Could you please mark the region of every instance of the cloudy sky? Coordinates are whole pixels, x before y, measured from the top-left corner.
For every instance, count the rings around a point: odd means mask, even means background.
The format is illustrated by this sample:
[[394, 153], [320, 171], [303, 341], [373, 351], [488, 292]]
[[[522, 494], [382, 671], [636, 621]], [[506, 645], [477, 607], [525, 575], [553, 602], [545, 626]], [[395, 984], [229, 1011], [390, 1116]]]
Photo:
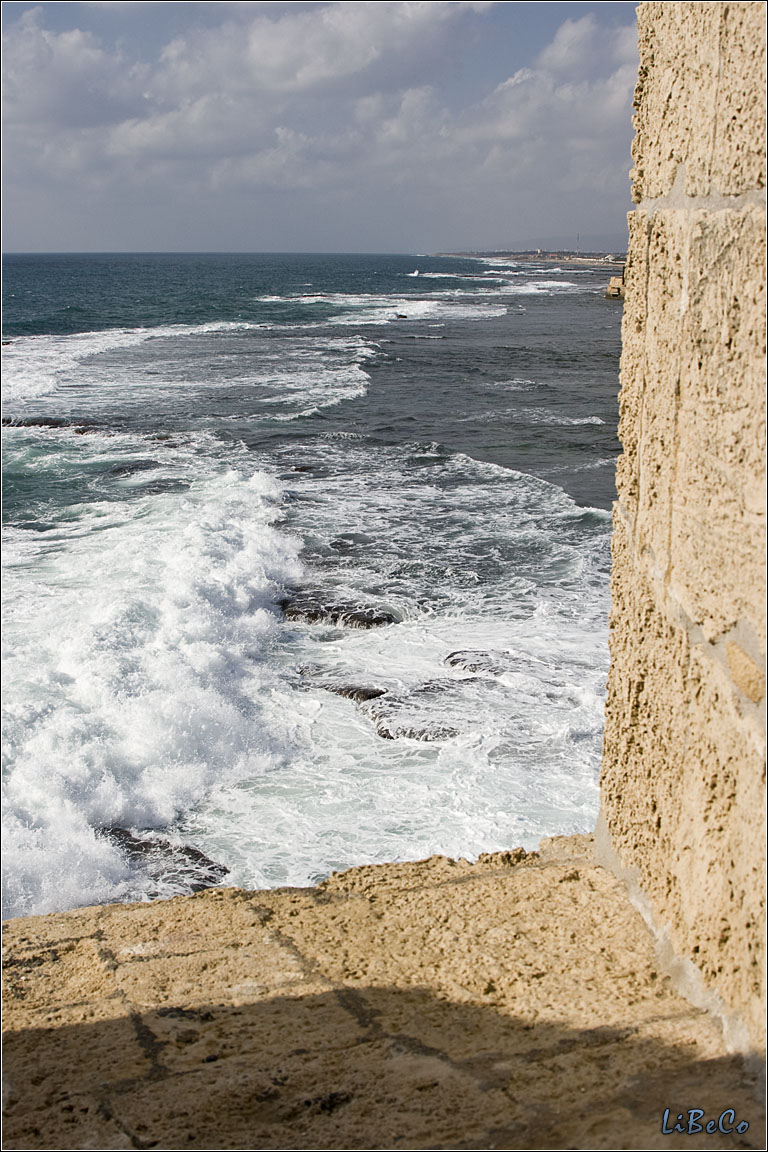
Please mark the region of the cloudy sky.
[[4, 250], [9, 251], [320, 251], [423, 252], [545, 246], [611, 248], [623, 245], [629, 201], [631, 106], [637, 63], [634, 3], [400, 2], [396, 0], [293, 3], [29, 3], [3, 2], [4, 110]]

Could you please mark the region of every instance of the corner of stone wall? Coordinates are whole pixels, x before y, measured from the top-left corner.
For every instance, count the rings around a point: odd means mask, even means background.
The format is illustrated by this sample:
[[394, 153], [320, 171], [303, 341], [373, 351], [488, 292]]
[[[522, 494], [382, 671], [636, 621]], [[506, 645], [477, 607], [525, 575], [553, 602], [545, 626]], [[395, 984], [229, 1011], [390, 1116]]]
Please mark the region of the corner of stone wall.
[[611, 657], [603, 757], [600, 840], [635, 889], [637, 902], [675, 960], [692, 996], [727, 1020], [732, 1046], [765, 1050], [765, 536], [765, 254], [765, 6], [761, 3], [660, 3], [643, 3], [638, 10], [640, 63], [636, 100], [633, 201], [626, 278], [619, 431], [624, 450], [617, 471], [612, 573]]

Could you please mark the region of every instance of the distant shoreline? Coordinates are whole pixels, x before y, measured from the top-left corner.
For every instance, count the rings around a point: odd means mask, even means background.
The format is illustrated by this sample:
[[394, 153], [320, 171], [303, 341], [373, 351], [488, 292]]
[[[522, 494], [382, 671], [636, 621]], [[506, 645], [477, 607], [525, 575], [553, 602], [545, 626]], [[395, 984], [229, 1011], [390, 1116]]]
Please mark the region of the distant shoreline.
[[622, 267], [626, 262], [626, 255], [618, 255], [610, 259], [605, 258], [610, 254], [581, 255], [549, 253], [543, 254], [527, 252], [445, 252], [433, 253], [438, 257], [485, 259], [514, 262], [527, 262], [547, 264], [598, 265], [609, 267]]

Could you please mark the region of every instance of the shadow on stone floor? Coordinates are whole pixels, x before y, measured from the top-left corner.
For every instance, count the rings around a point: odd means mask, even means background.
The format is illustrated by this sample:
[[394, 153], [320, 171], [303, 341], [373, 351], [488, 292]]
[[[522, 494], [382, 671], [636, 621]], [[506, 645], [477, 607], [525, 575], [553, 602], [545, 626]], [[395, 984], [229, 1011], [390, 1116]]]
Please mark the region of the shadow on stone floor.
[[[546, 1023], [531, 1024], [486, 1007], [447, 1002], [426, 989], [344, 988], [315, 995], [282, 996], [236, 1007], [215, 1004], [195, 1009], [171, 1006], [107, 1019], [10, 1032], [4, 1044], [5, 1108], [4, 1149], [93, 1148], [303, 1149], [434, 1148], [764, 1148], [762, 1110], [755, 1081], [739, 1057], [698, 1060], [694, 1048], [674, 1044], [673, 1022], [664, 1022], [665, 1039], [651, 1035], [654, 1027], [576, 1031]], [[733, 1109], [723, 1122], [733, 1133], [661, 1134], [665, 1107], [673, 1119], [693, 1108], [703, 1109], [705, 1122]], [[750, 1129], [740, 1136], [734, 1126], [745, 1119]]]

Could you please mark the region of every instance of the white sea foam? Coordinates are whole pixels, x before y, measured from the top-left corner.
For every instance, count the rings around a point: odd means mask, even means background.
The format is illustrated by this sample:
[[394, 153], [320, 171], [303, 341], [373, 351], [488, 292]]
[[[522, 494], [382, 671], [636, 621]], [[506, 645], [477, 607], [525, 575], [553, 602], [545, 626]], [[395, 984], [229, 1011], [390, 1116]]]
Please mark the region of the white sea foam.
[[[591, 512], [599, 528], [590, 543], [576, 527], [583, 514], [562, 491], [542, 481], [426, 443], [376, 451], [352, 433], [326, 436], [321, 460], [329, 473], [320, 486], [297, 474], [286, 506], [274, 481], [251, 467], [248, 453], [194, 437], [174, 445], [150, 444], [157, 468], [140, 474], [150, 491], [160, 479], [186, 478], [189, 489], [81, 505], [51, 532], [10, 531], [6, 555], [8, 673], [6, 810], [9, 913], [41, 912], [68, 904], [142, 896], [142, 886], [115, 849], [93, 832], [101, 824], [159, 828], [176, 821], [177, 833], [232, 869], [229, 881], [249, 885], [311, 882], [332, 869], [363, 861], [414, 857], [438, 851], [460, 856], [519, 843], [532, 848], [542, 834], [589, 827], [594, 817], [604, 674], [606, 513]], [[300, 578], [296, 540], [274, 521], [287, 510], [312, 551], [328, 555], [349, 539], [342, 566], [328, 575], [340, 600], [362, 593], [397, 610], [402, 623], [369, 632], [280, 620], [273, 603], [281, 586]], [[131, 437], [81, 437], [55, 430], [44, 435], [58, 439], [57, 472], [146, 457], [148, 443]], [[327, 680], [383, 687], [396, 723], [455, 733], [435, 740], [381, 739], [371, 714], [320, 686]], [[454, 651], [484, 652], [493, 670], [476, 672], [445, 659]], [[11, 439], [33, 438], [33, 430], [16, 429]]]
[[[215, 784], [255, 775], [280, 758], [259, 725], [259, 714], [275, 680], [266, 657], [280, 627], [274, 601], [284, 582], [298, 577], [298, 542], [273, 525], [281, 510], [281, 491], [276, 482], [241, 458], [240, 467], [202, 457], [194, 444], [163, 453], [163, 445], [151, 444], [159, 475], [186, 476], [188, 490], [76, 506], [72, 519], [50, 533], [8, 530], [4, 552], [6, 708], [5, 734], [6, 894], [9, 913], [44, 912], [63, 905], [115, 898], [130, 892], [129, 876], [119, 854], [93, 832], [99, 825], [162, 827], [200, 802]], [[71, 448], [57, 459], [57, 471], [86, 467], [98, 448], [93, 439], [71, 437]], [[148, 447], [118, 436], [99, 447], [125, 463]]]
[[169, 325], [135, 328], [118, 328], [64, 335], [38, 335], [17, 337], [3, 351], [2, 395], [4, 403], [46, 395], [65, 382], [84, 360], [103, 353], [139, 345], [150, 339], [257, 330], [261, 325], [245, 322], [214, 322], [200, 325]]
[[494, 381], [492, 386], [509, 391], [526, 391], [533, 387], [537, 387], [537, 382], [531, 379], [522, 377], [513, 377], [515, 378]]
[[[499, 272], [487, 272], [474, 274], [464, 273], [434, 272], [424, 272], [420, 273], [422, 279], [457, 280], [464, 280], [488, 284], [488, 276], [498, 276], [503, 275]], [[410, 273], [409, 276], [414, 276], [416, 273]]]
[[[234, 323], [179, 325], [130, 330], [108, 330], [75, 335], [26, 337], [15, 340], [3, 372], [4, 400], [19, 415], [35, 410], [34, 401], [55, 395], [58, 413], [85, 412], [92, 418], [116, 405], [145, 407], [152, 398], [166, 409], [185, 403], [194, 389], [243, 389], [269, 408], [282, 404], [287, 411], [275, 415], [288, 420], [365, 394], [369, 380], [363, 365], [378, 353], [376, 346], [358, 335], [291, 340], [288, 346], [271, 342], [263, 347], [248, 343], [248, 357], [243, 356], [242, 340], [257, 337], [261, 325]], [[145, 354], [151, 341], [151, 354]]]
[[[534, 848], [542, 834], [591, 827], [596, 809], [605, 668], [606, 597], [603, 585], [610, 517], [594, 510], [595, 540], [579, 545], [576, 524], [584, 514], [561, 490], [528, 476], [458, 454], [447, 457], [440, 445], [432, 443], [382, 451], [371, 471], [369, 448], [343, 449], [343, 472], [325, 477], [319, 492], [310, 480], [296, 479], [302, 499], [291, 507], [312, 530], [313, 550], [343, 529], [345, 584], [335, 587], [341, 600], [355, 587], [398, 609], [403, 622], [387, 628], [353, 632], [334, 625], [290, 623], [291, 645], [281, 653], [286, 670], [305, 690], [272, 694], [264, 714], [270, 730], [293, 749], [290, 763], [258, 780], [222, 786], [184, 824], [184, 832], [213, 856], [233, 863], [233, 881], [249, 885], [307, 884], [335, 869], [362, 862], [420, 857], [436, 851], [458, 856], [520, 843]], [[361, 707], [327, 690], [328, 683], [372, 685], [388, 693]], [[439, 733], [437, 739], [382, 739], [374, 726], [378, 709], [392, 724]], [[324, 461], [333, 470], [334, 440], [329, 436]], [[487, 658], [479, 673], [473, 670], [472, 652]], [[446, 659], [459, 650], [468, 653], [465, 662]], [[429, 475], [442, 478], [440, 487], [426, 482]]]
[[324, 304], [346, 310], [331, 315], [322, 324], [336, 326], [382, 325], [400, 320], [458, 319], [477, 320], [505, 314], [506, 308], [503, 304], [488, 302], [480, 303], [450, 302], [443, 297], [455, 297], [457, 292], [431, 293], [423, 297], [364, 294], [331, 293], [284, 298], [294, 305], [308, 305]]
[[[591, 828], [596, 808], [606, 655], [608, 513], [577, 508], [560, 488], [447, 450], [437, 442], [387, 446], [340, 428], [308, 440], [281, 438], [269, 465], [241, 445], [216, 438], [224, 420], [268, 419], [271, 424], [292, 421], [364, 394], [376, 345], [353, 330], [355, 325], [399, 323], [416, 338], [454, 319], [480, 320], [505, 313], [504, 293], [573, 291], [574, 286], [537, 271], [534, 285], [515, 285], [516, 269], [506, 263], [482, 281], [403, 296], [345, 293], [263, 298], [269, 303], [307, 304], [306, 323], [181, 325], [19, 339], [8, 349], [13, 415], [76, 412], [119, 428], [136, 413], [172, 413], [172, 439], [19, 427], [7, 430], [11, 467], [15, 452], [46, 498], [29, 510], [26, 528], [7, 529], [4, 592], [7, 598], [6, 846], [8, 911], [16, 915], [95, 901], [147, 897], [148, 884], [97, 829], [104, 824], [154, 830], [202, 849], [232, 869], [228, 881], [249, 886], [312, 882], [335, 868], [362, 862], [535, 845], [541, 835]], [[282, 618], [276, 606], [282, 587], [296, 582], [315, 583], [332, 599], [364, 601], [393, 611], [400, 623], [368, 631]], [[386, 690], [367, 707], [329, 691], [328, 684], [362, 684]], [[532, 409], [546, 422], [599, 423], [571, 414]], [[418, 734], [385, 740], [375, 726], [386, 722]], [[534, 388], [535, 381], [518, 376], [495, 384], [512, 392]], [[77, 480], [82, 499], [56, 503]]]
[[575, 282], [562, 280], [533, 280], [520, 284], [510, 284], [506, 289], [510, 294], [520, 295], [550, 294], [573, 291], [583, 291], [582, 287]]
[[[605, 421], [596, 415], [582, 416], [570, 416], [543, 408], [518, 407], [509, 410], [509, 415], [530, 424], [540, 424], [554, 426], [571, 426], [604, 425]], [[493, 417], [495, 413], [489, 413], [489, 418]]]

